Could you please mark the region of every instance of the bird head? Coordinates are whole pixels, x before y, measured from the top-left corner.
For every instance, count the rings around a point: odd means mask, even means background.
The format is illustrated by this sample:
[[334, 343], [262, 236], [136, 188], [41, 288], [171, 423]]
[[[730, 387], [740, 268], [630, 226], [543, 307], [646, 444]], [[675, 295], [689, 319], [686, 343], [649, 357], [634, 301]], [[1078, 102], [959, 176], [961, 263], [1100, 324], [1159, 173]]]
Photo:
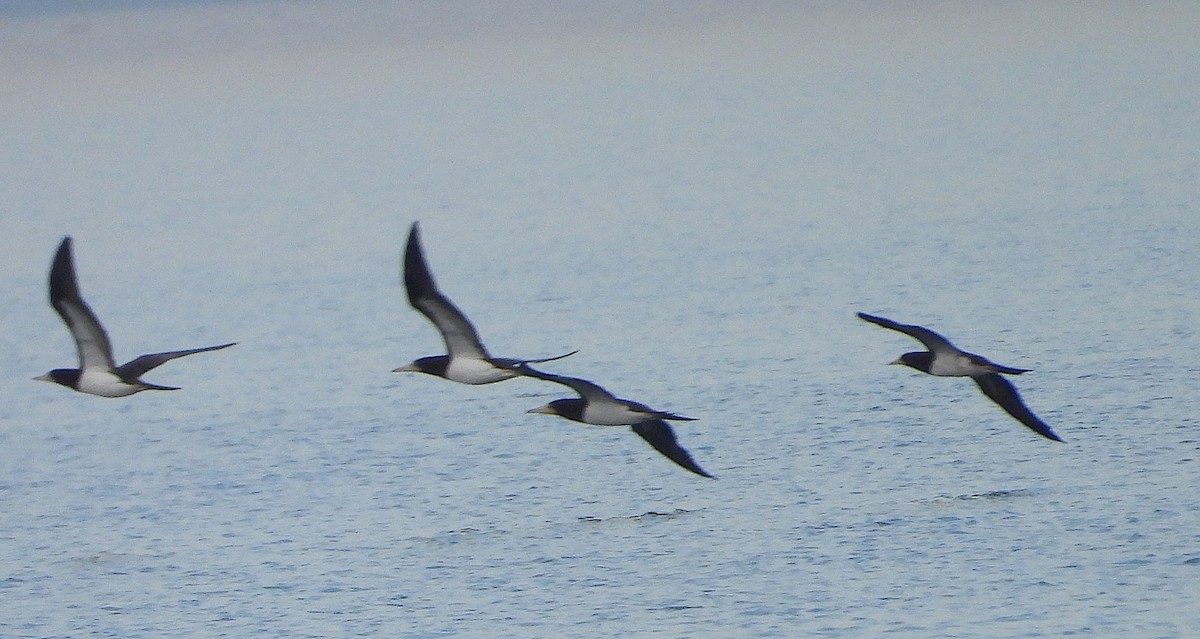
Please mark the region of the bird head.
[[894, 361], [890, 362], [891, 365], [902, 365], [910, 367], [923, 372], [928, 372], [932, 362], [933, 354], [929, 352], [910, 352], [904, 354]]
[[80, 377], [81, 373], [78, 369], [54, 369], [43, 375], [32, 378], [37, 381], [43, 381], [60, 384], [61, 385], [71, 387], [75, 386]]

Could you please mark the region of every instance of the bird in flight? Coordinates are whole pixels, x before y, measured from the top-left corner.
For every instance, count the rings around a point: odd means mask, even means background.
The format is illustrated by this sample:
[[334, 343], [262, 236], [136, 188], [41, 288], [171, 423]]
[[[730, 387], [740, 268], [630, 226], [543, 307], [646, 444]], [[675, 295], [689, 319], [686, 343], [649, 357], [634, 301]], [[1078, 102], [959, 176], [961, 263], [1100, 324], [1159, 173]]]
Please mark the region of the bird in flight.
[[418, 223], [414, 222], [410, 230], [404, 257], [403, 277], [410, 305], [429, 319], [441, 334], [448, 354], [420, 358], [404, 366], [394, 369], [393, 372], [420, 372], [457, 382], [475, 385], [491, 383], [513, 378], [520, 374], [514, 367], [531, 363], [541, 363], [565, 358], [578, 351], [573, 351], [559, 356], [537, 359], [525, 359], [495, 358], [489, 355], [472, 323], [450, 300], [439, 291], [425, 259], [420, 239]]
[[901, 324], [886, 318], [859, 312], [858, 317], [868, 322], [909, 335], [924, 344], [928, 352], [907, 352], [890, 364], [904, 365], [934, 376], [969, 377], [977, 384], [984, 394], [1024, 425], [1040, 435], [1055, 441], [1063, 441], [1050, 427], [1033, 413], [1023, 402], [1014, 385], [1001, 375], [1019, 375], [1030, 370], [1003, 366], [992, 362], [981, 356], [960, 350], [940, 334], [921, 326]]
[[525, 375], [567, 386], [579, 394], [579, 398], [559, 399], [526, 412], [556, 415], [581, 423], [597, 425], [628, 426], [656, 450], [681, 467], [704, 477], [713, 477], [697, 464], [688, 452], [678, 444], [677, 439], [667, 420], [690, 421], [696, 420], [668, 412], [655, 410], [643, 404], [617, 398], [603, 388], [587, 380], [550, 374], [539, 371], [519, 363], [514, 369]]
[[72, 239], [68, 236], [63, 239], [56, 253], [49, 277], [49, 295], [51, 304], [66, 324], [76, 343], [80, 363], [77, 369], [56, 369], [33, 379], [57, 383], [83, 393], [106, 397], [122, 397], [146, 390], [178, 390], [178, 388], [152, 384], [139, 379], [143, 374], [171, 360], [197, 353], [228, 348], [236, 343], [143, 355], [120, 366], [115, 365], [110, 341], [106, 332], [94, 313], [82, 298], [77, 284], [72, 253]]

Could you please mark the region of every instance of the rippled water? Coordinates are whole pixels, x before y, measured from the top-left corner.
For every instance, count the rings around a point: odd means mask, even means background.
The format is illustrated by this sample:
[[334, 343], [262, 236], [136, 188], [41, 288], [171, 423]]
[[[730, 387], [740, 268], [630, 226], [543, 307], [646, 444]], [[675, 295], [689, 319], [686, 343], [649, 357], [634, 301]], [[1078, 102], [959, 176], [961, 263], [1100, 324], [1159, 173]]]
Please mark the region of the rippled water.
[[[1085, 16], [1024, 3], [985, 8], [711, 4], [616, 10], [531, 2], [430, 8], [421, 4], [223, 3], [204, 8], [176, 2], [157, 10], [0, 14], [4, 39], [0, 170], [5, 334], [0, 390], [0, 634], [6, 637], [320, 636], [949, 637], [1185, 637], [1200, 625], [1200, 532], [1196, 403], [1200, 173], [1197, 11], [1103, 6]], [[404, 302], [398, 260], [407, 226], [418, 218], [439, 284], [475, 321], [495, 354], [532, 357], [582, 349], [547, 369], [594, 380], [622, 396], [698, 418], [675, 429], [713, 481], [677, 469], [632, 434], [523, 412], [566, 391], [527, 379], [474, 388], [389, 370], [442, 347], [435, 331]], [[45, 274], [59, 238], [72, 233], [83, 292], [110, 330], [118, 356], [238, 340], [238, 347], [173, 362], [146, 377], [184, 390], [106, 401], [27, 380], [75, 357], [67, 334], [45, 300]], [[1046, 442], [1007, 417], [966, 380], [938, 379], [883, 365], [917, 344], [854, 318], [860, 310], [934, 327], [964, 348], [1033, 372], [1015, 379], [1029, 405], [1068, 442]]]

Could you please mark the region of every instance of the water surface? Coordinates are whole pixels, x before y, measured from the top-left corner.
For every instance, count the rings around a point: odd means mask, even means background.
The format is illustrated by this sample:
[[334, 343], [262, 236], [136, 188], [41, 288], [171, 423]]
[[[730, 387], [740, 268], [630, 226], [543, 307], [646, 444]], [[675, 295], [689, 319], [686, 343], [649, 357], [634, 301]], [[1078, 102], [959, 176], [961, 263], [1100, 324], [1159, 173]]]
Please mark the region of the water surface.
[[[420, 3], [164, 3], [119, 3], [104, 11], [17, 12], [2, 17], [0, 175], [6, 358], [0, 358], [0, 627], [5, 637], [320, 636], [1181, 637], [1200, 625], [1196, 394], [1200, 185], [1197, 11], [1101, 5], [1085, 16], [1028, 2], [986, 8], [706, 2], [617, 10], [532, 2], [427, 7]], [[474, 388], [389, 370], [442, 347], [435, 331], [403, 300], [398, 262], [408, 224], [418, 219], [439, 284], [474, 320], [497, 355], [541, 356], [582, 349], [549, 369], [594, 380], [620, 395], [697, 418], [675, 430], [715, 482], [681, 471], [624, 429], [592, 428], [524, 411], [568, 392], [527, 379]], [[28, 380], [75, 357], [68, 336], [44, 298], [48, 262], [61, 235], [73, 234], [82, 291], [110, 330], [118, 356], [238, 340], [238, 347], [170, 363], [147, 377], [184, 390], [105, 401]], [[966, 380], [934, 379], [884, 364], [917, 343], [855, 319], [859, 309], [933, 327], [966, 349], [1033, 371], [1016, 379], [1028, 404], [1068, 442], [1046, 442], [1007, 417]]]

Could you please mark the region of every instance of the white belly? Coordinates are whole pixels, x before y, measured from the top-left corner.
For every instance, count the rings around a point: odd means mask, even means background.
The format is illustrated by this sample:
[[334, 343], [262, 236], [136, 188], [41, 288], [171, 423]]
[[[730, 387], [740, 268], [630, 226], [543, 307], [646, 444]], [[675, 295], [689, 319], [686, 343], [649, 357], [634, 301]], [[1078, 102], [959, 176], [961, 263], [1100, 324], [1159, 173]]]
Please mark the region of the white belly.
[[599, 405], [591, 404], [585, 410], [583, 416], [585, 422], [597, 425], [632, 425], [654, 419], [654, 415], [641, 411], [636, 410], [622, 404], [615, 404], [605, 403]]
[[930, 367], [929, 373], [936, 376], [970, 376], [990, 372], [986, 367], [981, 366], [974, 362], [968, 357], [961, 355], [940, 355], [935, 358]]
[[456, 382], [475, 385], [491, 383], [515, 377], [516, 373], [510, 370], [498, 368], [485, 360], [456, 358], [451, 360], [446, 372], [446, 378]]
[[131, 395], [145, 389], [141, 386], [128, 384], [112, 373], [96, 371], [84, 371], [81, 375], [78, 382], [78, 391], [86, 393], [106, 397], [121, 397]]

